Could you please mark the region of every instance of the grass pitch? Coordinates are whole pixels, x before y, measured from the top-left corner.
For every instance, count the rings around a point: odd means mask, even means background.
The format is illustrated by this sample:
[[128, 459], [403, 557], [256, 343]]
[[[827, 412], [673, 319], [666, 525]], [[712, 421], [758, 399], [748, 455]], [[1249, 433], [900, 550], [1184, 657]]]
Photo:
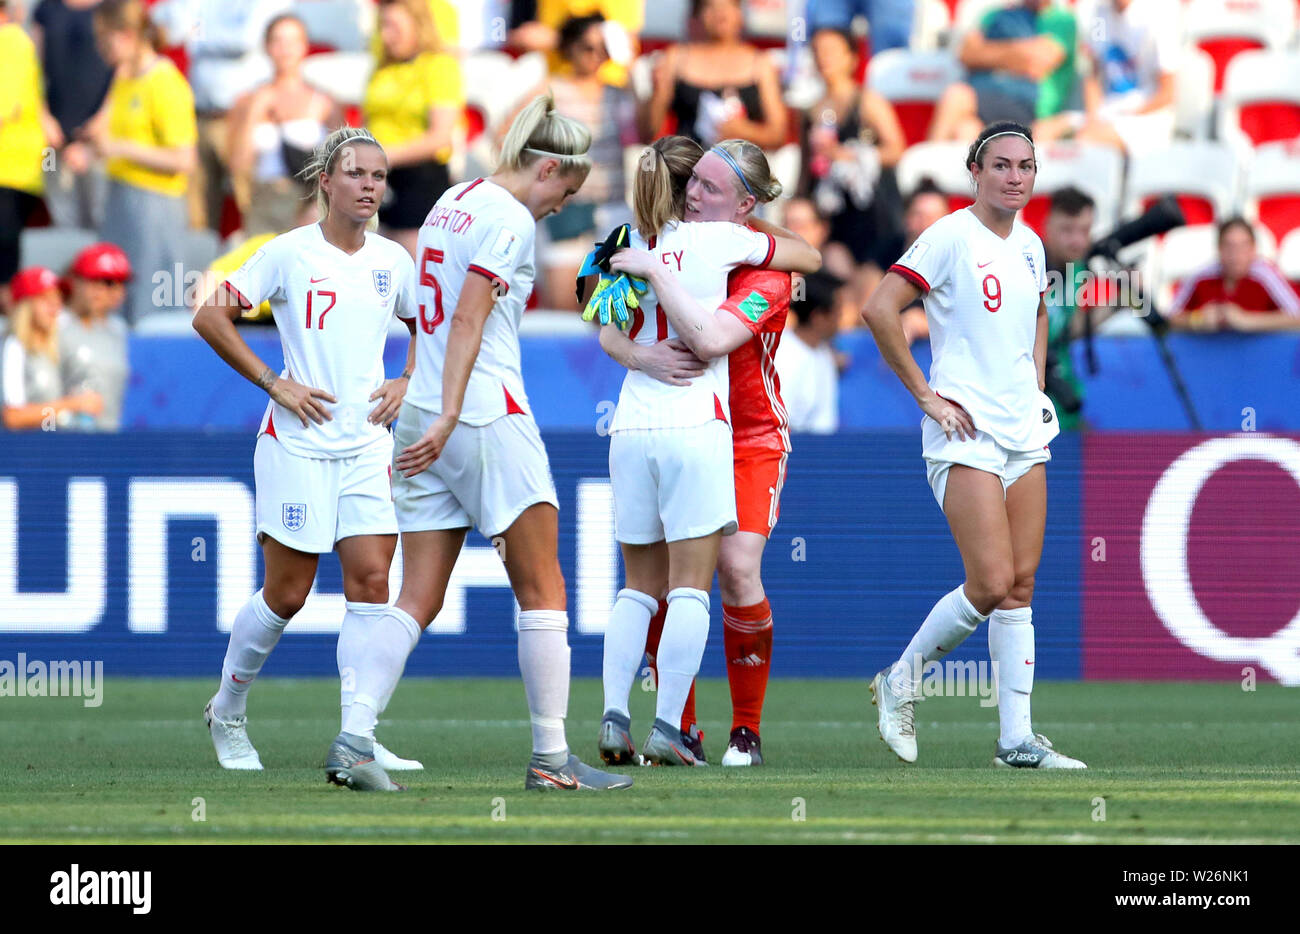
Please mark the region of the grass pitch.
[[[1300, 843], [1299, 723], [1295, 692], [1270, 684], [1248, 693], [1235, 684], [1039, 683], [1034, 696], [1035, 725], [1064, 751], [1089, 763], [1088, 772], [1014, 772], [992, 768], [997, 713], [974, 698], [927, 698], [917, 708], [920, 761], [904, 766], [879, 742], [866, 682], [778, 680], [770, 686], [763, 736], [767, 767], [735, 770], [718, 767], [728, 734], [730, 705], [725, 681], [700, 681], [699, 700], [711, 769], [634, 769], [635, 788], [605, 795], [522, 791], [529, 737], [522, 687], [516, 679], [405, 680], [379, 727], [378, 737], [398, 754], [423, 759], [426, 771], [393, 775], [410, 789], [402, 795], [360, 794], [326, 784], [320, 765], [338, 726], [336, 681], [267, 678], [255, 685], [250, 702], [250, 735], [267, 769], [260, 773], [225, 772], [218, 767], [201, 716], [213, 679], [109, 679], [99, 708], [85, 708], [79, 698], [4, 698], [0, 703], [5, 749], [0, 771], [0, 842], [178, 843], [555, 842], [677, 843], [930, 842], [953, 843]], [[599, 681], [575, 681], [568, 734], [576, 752], [593, 763], [601, 697]], [[641, 738], [651, 725], [653, 693], [633, 697], [633, 735]]]

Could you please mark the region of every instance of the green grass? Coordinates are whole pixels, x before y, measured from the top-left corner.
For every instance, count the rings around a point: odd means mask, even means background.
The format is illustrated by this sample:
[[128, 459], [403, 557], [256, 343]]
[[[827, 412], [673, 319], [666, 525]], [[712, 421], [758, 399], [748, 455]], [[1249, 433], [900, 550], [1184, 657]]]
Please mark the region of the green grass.
[[[1035, 694], [1035, 724], [1065, 751], [1091, 764], [1087, 772], [1024, 773], [991, 768], [997, 713], [974, 698], [927, 698], [918, 708], [919, 763], [905, 767], [879, 742], [864, 682], [776, 680], [769, 691], [763, 742], [770, 765], [760, 769], [635, 769], [636, 787], [614, 794], [524, 793], [522, 783], [529, 738], [521, 685], [513, 680], [406, 680], [386, 714], [378, 735], [395, 752], [424, 759], [426, 771], [397, 776], [410, 790], [402, 795], [362, 795], [326, 784], [318, 767], [337, 728], [337, 687], [332, 680], [265, 679], [252, 691], [250, 734], [267, 768], [261, 774], [219, 770], [199, 714], [212, 689], [211, 679], [107, 680], [101, 708], [86, 709], [77, 698], [0, 698], [5, 748], [0, 773], [0, 843], [31, 842], [627, 842], [1020, 842], [1037, 843], [1300, 842], [1300, 789], [1296, 771], [1300, 734], [1295, 692], [1269, 684], [1247, 694], [1235, 684], [1040, 683]], [[569, 734], [576, 751], [591, 761], [601, 699], [597, 680], [574, 683]], [[716, 763], [724, 749], [730, 708], [725, 681], [704, 681], [698, 689], [708, 754]], [[636, 736], [648, 729], [654, 695], [638, 694], [632, 706]], [[192, 820], [195, 797], [204, 798], [206, 822]], [[1105, 798], [1105, 821], [1093, 820], [1097, 798]], [[803, 799], [806, 820], [792, 820], [796, 799]]]

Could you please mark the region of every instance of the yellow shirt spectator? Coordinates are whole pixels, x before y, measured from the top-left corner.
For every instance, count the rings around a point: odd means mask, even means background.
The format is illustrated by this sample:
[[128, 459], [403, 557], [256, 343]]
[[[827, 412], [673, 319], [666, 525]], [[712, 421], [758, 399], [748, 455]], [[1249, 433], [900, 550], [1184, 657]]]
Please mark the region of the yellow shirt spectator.
[[[441, 48], [454, 49], [459, 46], [459, 13], [454, 5], [448, 0], [429, 0], [429, 7], [435, 26]], [[382, 56], [382, 41], [378, 28], [372, 36], [371, 47], [371, 54], [377, 60]]]
[[[408, 61], [392, 63], [376, 70], [369, 81], [363, 104], [365, 123], [380, 144], [386, 147], [413, 141], [429, 131], [429, 111], [438, 106], [460, 108], [464, 102], [463, 81], [458, 61], [452, 56], [443, 53], [425, 52]], [[445, 164], [451, 158], [451, 148], [447, 147], [438, 152], [438, 161]]]
[[[249, 238], [227, 253], [213, 260], [205, 279], [205, 289], [209, 291], [223, 282], [259, 249], [279, 235], [275, 233], [267, 233]], [[248, 321], [264, 321], [273, 317], [269, 301], [264, 301], [255, 308], [244, 310], [241, 315], [242, 319]]]
[[[159, 57], [144, 75], [137, 77], [115, 77], [108, 94], [108, 133], [110, 137], [163, 148], [171, 148], [195, 144], [197, 133], [193, 94], [186, 80], [169, 58]], [[185, 174], [154, 171], [126, 158], [116, 157], [108, 160], [105, 171], [110, 179], [166, 195], [181, 196], [186, 192], [189, 177]]]
[[11, 23], [0, 26], [0, 187], [19, 190], [39, 197], [43, 192], [42, 162], [46, 139], [40, 121], [43, 93], [41, 70], [34, 46], [20, 25]]

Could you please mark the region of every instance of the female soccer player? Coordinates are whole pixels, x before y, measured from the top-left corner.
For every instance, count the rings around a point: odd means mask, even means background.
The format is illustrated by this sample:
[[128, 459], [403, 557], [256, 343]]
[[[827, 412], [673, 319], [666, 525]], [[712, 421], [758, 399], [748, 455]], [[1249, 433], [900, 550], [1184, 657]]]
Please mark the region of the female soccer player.
[[[625, 761], [632, 753], [627, 696], [641, 657], [658, 594], [667, 589], [668, 609], [656, 658], [659, 672], [656, 719], [641, 754], [653, 764], [701, 765], [683, 738], [679, 723], [708, 638], [709, 590], [723, 537], [737, 531], [737, 504], [733, 468], [726, 352], [712, 355], [703, 374], [680, 385], [665, 384], [636, 369], [627, 373], [611, 427], [610, 466], [614, 491], [616, 530], [627, 572], [627, 584], [616, 601], [606, 633], [604, 676], [607, 694], [599, 744], [606, 760]], [[643, 157], [634, 187], [635, 230], [631, 248], [615, 255], [612, 268], [650, 278], [654, 291], [643, 301], [628, 335], [642, 345], [674, 340], [681, 322], [697, 330], [727, 298], [727, 274], [736, 266], [755, 265], [810, 272], [820, 267], [819, 252], [779, 227], [775, 236], [730, 223], [682, 223], [689, 197], [687, 184], [703, 161], [697, 146], [682, 137], [668, 137], [653, 144]], [[716, 148], [710, 151], [723, 170], [743, 178], [744, 171], [729, 150]], [[670, 296], [682, 320], [674, 320], [655, 301], [660, 289]], [[714, 193], [730, 182], [717, 174], [705, 174], [700, 185]], [[741, 336], [724, 329], [737, 347], [751, 336], [746, 327]], [[765, 195], [780, 191], [769, 177]]]
[[[986, 127], [971, 146], [965, 162], [976, 187], [975, 205], [944, 217], [925, 231], [885, 276], [862, 312], [881, 352], [923, 410], [923, 450], [930, 486], [950, 525], [965, 568], [965, 582], [937, 602], [896, 663], [876, 675], [871, 684], [881, 737], [905, 763], [917, 759], [913, 708], [925, 664], [944, 657], [988, 619], [989, 652], [997, 676], [1000, 731], [994, 762], [1001, 767], [1085, 769], [1083, 762], [1061, 755], [1031, 726], [1030, 703], [1034, 667], [1034, 633], [1030, 603], [1043, 543], [1046, 512], [1045, 462], [1051, 458], [1047, 445], [1060, 431], [1053, 405], [1043, 392], [1048, 320], [1042, 297], [1046, 284], [1043, 244], [1015, 215], [1030, 199], [1038, 167], [1030, 130], [1013, 122], [997, 122]], [[933, 358], [929, 382], [911, 358], [899, 313], [924, 293]]]
[[518, 603], [518, 657], [531, 719], [533, 748], [524, 788], [574, 790], [628, 788], [631, 779], [590, 768], [569, 752], [564, 727], [569, 689], [566, 594], [558, 559], [558, 504], [547, 457], [522, 382], [518, 329], [535, 276], [533, 246], [537, 221], [560, 208], [582, 186], [590, 166], [588, 129], [556, 112], [550, 96], [539, 96], [519, 113], [504, 141], [497, 173], [449, 188], [426, 217], [418, 238], [419, 305], [418, 366], [397, 423], [394, 492], [404, 555], [404, 582], [397, 603], [378, 622], [367, 653], [377, 664], [359, 668], [349, 732], [369, 734], [386, 703], [419, 636], [442, 608], [448, 583], [470, 525], [504, 543], [502, 558]]
[[[403, 247], [369, 231], [386, 187], [387, 159], [369, 131], [345, 127], [328, 135], [307, 170], [315, 182], [322, 221], [277, 236], [245, 262], [195, 315], [194, 327], [228, 364], [271, 396], [254, 453], [257, 529], [265, 561], [265, 583], [234, 619], [219, 689], [204, 711], [221, 765], [234, 769], [261, 769], [261, 762], [246, 733], [246, 693], [286, 626], [308, 598], [321, 553], [338, 550], [347, 606], [338, 645], [346, 731], [353, 681], [361, 677], [367, 662], [361, 655], [388, 600], [388, 576], [398, 531], [388, 482], [393, 440], [386, 429], [398, 412], [413, 367], [415, 343], [412, 339], [403, 375], [385, 381], [381, 357], [394, 312], [413, 329], [416, 312], [414, 265]], [[326, 762], [329, 780], [360, 790], [400, 790], [377, 759], [383, 754], [391, 769], [401, 764], [368, 735], [343, 734], [333, 744]], [[235, 318], [268, 299], [282, 340], [286, 369], [279, 377], [259, 359], [235, 329]]]
[[[667, 342], [639, 345], [614, 326], [602, 328], [601, 346], [628, 369], [639, 369], [669, 384], [680, 384], [673, 366], [703, 367], [705, 361], [727, 356], [738, 531], [721, 539], [717, 572], [723, 604], [724, 646], [734, 717], [723, 766], [761, 765], [760, 722], [770, 666], [773, 616], [761, 582], [762, 553], [777, 519], [791, 441], [774, 360], [792, 297], [790, 275], [776, 270], [741, 266], [729, 275], [727, 300], [714, 313], [672, 287], [667, 266], [650, 264], [659, 304], [687, 351]], [[725, 221], [746, 225], [756, 204], [773, 200], [782, 192], [760, 148], [744, 140], [725, 140], [700, 158], [685, 187], [685, 221]], [[691, 690], [681, 722], [684, 739], [698, 759], [704, 759]], [[609, 760], [623, 761], [634, 752], [629, 738], [621, 736], [611, 720]], [[665, 608], [662, 602], [651, 622], [647, 651], [654, 665]], [[614, 258], [616, 269], [634, 261], [630, 250]], [[753, 220], [756, 229], [776, 230]]]

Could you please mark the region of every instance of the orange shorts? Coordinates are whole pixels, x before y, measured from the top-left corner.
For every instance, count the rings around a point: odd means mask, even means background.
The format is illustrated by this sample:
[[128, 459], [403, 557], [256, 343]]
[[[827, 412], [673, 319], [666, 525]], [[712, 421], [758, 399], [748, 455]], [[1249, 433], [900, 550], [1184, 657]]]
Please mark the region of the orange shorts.
[[738, 530], [769, 536], [779, 517], [781, 492], [785, 480], [788, 452], [766, 448], [739, 448], [734, 451], [734, 468]]

